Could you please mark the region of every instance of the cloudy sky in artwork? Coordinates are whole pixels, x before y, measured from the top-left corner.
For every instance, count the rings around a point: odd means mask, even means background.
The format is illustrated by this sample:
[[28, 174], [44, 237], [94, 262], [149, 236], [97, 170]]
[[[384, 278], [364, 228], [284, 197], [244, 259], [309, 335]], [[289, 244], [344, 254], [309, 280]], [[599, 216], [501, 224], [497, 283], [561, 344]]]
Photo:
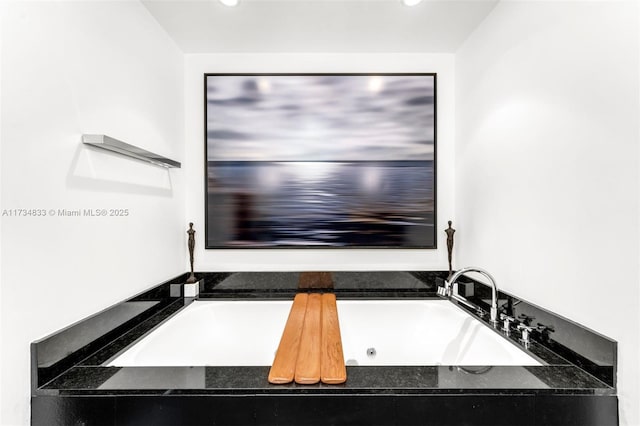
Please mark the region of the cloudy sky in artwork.
[[272, 76], [216, 76], [207, 76], [207, 156], [209, 161], [364, 161], [433, 160], [434, 142], [434, 77], [426, 75], [341, 76], [337, 75], [297, 76], [288, 75]]

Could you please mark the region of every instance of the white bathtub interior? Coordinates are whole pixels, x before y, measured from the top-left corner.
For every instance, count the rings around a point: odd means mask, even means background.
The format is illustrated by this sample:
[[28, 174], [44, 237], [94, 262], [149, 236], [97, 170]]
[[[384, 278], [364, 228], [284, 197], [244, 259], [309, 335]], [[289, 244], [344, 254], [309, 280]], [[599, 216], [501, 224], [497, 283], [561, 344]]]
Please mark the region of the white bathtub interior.
[[[447, 300], [338, 300], [337, 304], [345, 361], [347, 365], [373, 366], [450, 365], [476, 366], [493, 365], [516, 365], [535, 366], [541, 363], [473, 317]], [[115, 358], [108, 362], [106, 366], [269, 366], [273, 361], [292, 301], [242, 301], [200, 300], [195, 301]]]

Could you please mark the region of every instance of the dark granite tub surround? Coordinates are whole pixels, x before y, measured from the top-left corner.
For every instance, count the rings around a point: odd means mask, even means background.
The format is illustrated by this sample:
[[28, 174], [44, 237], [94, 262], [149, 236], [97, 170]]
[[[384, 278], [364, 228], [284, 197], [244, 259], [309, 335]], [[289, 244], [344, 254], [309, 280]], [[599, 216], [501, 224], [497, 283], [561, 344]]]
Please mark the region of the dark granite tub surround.
[[[434, 296], [436, 290], [437, 280], [445, 279], [448, 273], [441, 271], [418, 271], [406, 272], [384, 271], [335, 271], [330, 273], [333, 285], [332, 290], [339, 296], [351, 296], [359, 297], [371, 295], [382, 297], [425, 296]], [[203, 280], [204, 284], [200, 292], [200, 298], [229, 296], [236, 297], [240, 295], [246, 297], [292, 297], [300, 288], [301, 272], [234, 272], [232, 273], [195, 273], [196, 277]]]
[[[500, 291], [499, 296], [500, 311], [517, 320], [514, 324], [520, 322], [533, 327], [531, 338], [539, 344], [583, 369], [612, 387], [616, 387], [617, 342], [609, 338], [561, 316], [507, 293]], [[483, 307], [488, 311], [491, 298], [491, 292], [489, 287], [474, 280], [465, 277], [464, 281], [469, 285], [461, 288], [461, 292], [466, 292], [466, 297], [474, 303]], [[515, 335], [519, 333], [514, 329]]]
[[348, 380], [344, 385], [298, 385], [294, 383], [287, 385], [271, 385], [266, 379], [270, 366], [242, 367], [111, 367], [82, 365], [74, 368], [44, 386], [42, 390], [55, 390], [61, 395], [88, 394], [103, 393], [113, 395], [124, 395], [132, 393], [177, 394], [243, 394], [249, 391], [256, 394], [282, 394], [297, 393], [311, 395], [376, 393], [395, 394], [459, 394], [464, 392], [476, 394], [504, 394], [525, 393], [533, 395], [578, 394], [601, 396], [611, 396], [614, 391], [584, 371], [572, 365], [539, 366], [496, 366], [474, 367], [446, 366], [347, 366]]
[[32, 361], [32, 388], [38, 389], [50, 380], [83, 361], [93, 354], [106, 348], [121, 340], [123, 336], [131, 335], [131, 331], [152, 326], [154, 319], [166, 316], [176, 312], [186, 304], [182, 298], [169, 298], [158, 300], [139, 300], [135, 298], [114, 306], [38, 341], [32, 343], [31, 347]]
[[[539, 322], [548, 327], [537, 329], [528, 345], [522, 343], [515, 329], [508, 335], [497, 326], [491, 329], [541, 362], [541, 366], [347, 366], [348, 381], [343, 385], [270, 385], [267, 380], [269, 366], [237, 367], [194, 366], [190, 367], [107, 367], [108, 362], [195, 300], [182, 297], [179, 284], [188, 277], [185, 273], [74, 325], [32, 344], [32, 424], [184, 425], [217, 424], [303, 424], [324, 425], [328, 424], [521, 425], [546, 425], [605, 426], [618, 424], [615, 383], [615, 342], [550, 312], [504, 293], [500, 294], [501, 312], [521, 318], [535, 326]], [[412, 272], [332, 272], [331, 281], [338, 298], [396, 298], [438, 299], [435, 288], [448, 274], [443, 271]], [[200, 299], [289, 299], [298, 290], [300, 272], [227, 272], [223, 273], [195, 273], [201, 281]], [[470, 280], [466, 289], [468, 298], [479, 305], [488, 308], [486, 287]], [[468, 312], [490, 327], [487, 319]]]

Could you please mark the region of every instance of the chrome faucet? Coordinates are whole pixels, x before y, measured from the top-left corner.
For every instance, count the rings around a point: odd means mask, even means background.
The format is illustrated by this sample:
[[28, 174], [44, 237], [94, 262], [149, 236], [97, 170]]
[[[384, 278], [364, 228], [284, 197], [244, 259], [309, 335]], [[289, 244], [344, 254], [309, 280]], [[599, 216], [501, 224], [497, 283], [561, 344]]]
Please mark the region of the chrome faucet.
[[498, 309], [497, 305], [498, 297], [498, 289], [494, 278], [486, 271], [482, 269], [474, 267], [467, 267], [458, 271], [447, 280], [445, 280], [445, 287], [440, 291], [439, 289], [438, 293], [444, 296], [460, 301], [461, 297], [454, 290], [454, 286], [457, 280], [464, 274], [468, 272], [476, 272], [486, 277], [490, 281], [492, 290], [492, 299], [490, 311], [490, 322], [494, 325], [498, 323]]

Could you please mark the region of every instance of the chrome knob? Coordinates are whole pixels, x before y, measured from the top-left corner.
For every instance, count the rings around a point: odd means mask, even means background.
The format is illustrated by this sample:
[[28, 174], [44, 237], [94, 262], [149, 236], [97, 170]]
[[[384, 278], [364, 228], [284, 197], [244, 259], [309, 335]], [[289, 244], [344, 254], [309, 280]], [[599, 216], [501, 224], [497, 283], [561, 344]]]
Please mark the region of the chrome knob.
[[510, 324], [516, 320], [512, 317], [505, 314], [500, 314], [500, 318], [503, 322], [503, 326], [502, 330], [507, 334], [511, 333], [510, 332]]
[[521, 341], [522, 341], [526, 344], [530, 343], [530, 334], [534, 327], [528, 326], [524, 324], [520, 323], [522, 324], [518, 324], [517, 328], [521, 331]]
[[524, 314], [520, 314], [518, 317], [519, 320], [523, 323], [528, 326], [530, 326], [533, 319], [535, 319], [535, 317]]

